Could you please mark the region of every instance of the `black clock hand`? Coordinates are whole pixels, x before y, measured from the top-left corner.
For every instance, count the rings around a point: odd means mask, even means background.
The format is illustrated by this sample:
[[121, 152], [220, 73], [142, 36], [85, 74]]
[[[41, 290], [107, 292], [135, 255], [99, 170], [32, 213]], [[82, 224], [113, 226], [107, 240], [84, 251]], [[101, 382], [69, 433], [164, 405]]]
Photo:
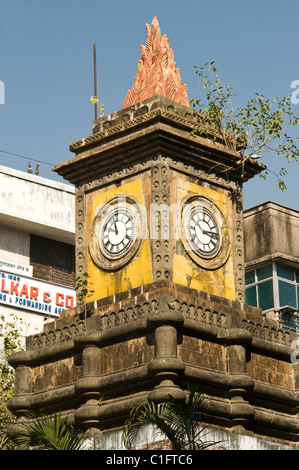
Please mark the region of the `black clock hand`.
[[108, 233], [111, 233], [112, 231], [112, 233], [117, 235], [118, 233], [116, 226], [115, 224], [114, 226], [109, 228], [108, 231]]
[[118, 235], [117, 220], [116, 215], [114, 215], [113, 220], [113, 224], [115, 228], [115, 230], [114, 230], [116, 235]]
[[218, 234], [214, 232], [203, 230], [203, 233], [206, 234], [210, 235], [212, 237], [216, 237], [217, 239], [219, 238], [219, 234]]

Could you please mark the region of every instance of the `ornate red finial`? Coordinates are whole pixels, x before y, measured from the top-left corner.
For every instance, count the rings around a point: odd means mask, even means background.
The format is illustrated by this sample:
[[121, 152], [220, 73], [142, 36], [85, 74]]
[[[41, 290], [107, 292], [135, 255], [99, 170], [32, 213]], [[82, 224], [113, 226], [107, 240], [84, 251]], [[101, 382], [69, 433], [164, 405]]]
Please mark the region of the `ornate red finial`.
[[174, 61], [174, 54], [172, 50], [169, 46], [169, 38], [165, 35], [162, 36], [158, 20], [154, 17], [151, 25], [146, 24], [147, 37], [145, 46], [140, 45], [141, 55], [137, 65], [137, 71], [132, 90], [128, 90], [122, 109], [156, 95], [161, 95], [174, 101], [190, 107], [186, 85], [182, 83], [180, 72]]

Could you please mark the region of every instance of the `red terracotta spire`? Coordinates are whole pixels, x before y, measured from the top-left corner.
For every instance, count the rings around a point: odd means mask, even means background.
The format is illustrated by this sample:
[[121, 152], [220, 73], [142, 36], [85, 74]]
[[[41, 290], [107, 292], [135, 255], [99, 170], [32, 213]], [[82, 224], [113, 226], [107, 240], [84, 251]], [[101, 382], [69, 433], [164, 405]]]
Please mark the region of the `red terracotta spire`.
[[155, 95], [161, 95], [186, 106], [190, 106], [189, 100], [187, 94], [187, 89], [186, 85], [182, 83], [180, 72], [174, 61], [174, 54], [172, 50], [169, 46], [169, 38], [165, 35], [162, 36], [158, 21], [155, 16], [151, 25], [146, 24], [147, 37], [146, 40], [146, 46], [140, 45], [141, 55], [137, 65], [137, 72], [132, 90], [128, 90], [123, 106], [125, 108]]

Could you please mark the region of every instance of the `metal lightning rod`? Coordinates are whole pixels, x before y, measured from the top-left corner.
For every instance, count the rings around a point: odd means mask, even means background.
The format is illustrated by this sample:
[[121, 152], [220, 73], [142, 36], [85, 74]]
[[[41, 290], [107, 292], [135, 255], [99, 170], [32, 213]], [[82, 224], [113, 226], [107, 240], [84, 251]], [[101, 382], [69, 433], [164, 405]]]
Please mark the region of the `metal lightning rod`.
[[[96, 44], [94, 44], [93, 47], [94, 65], [94, 97], [97, 98], [97, 78], [96, 61]], [[97, 102], [94, 103], [95, 120], [97, 120]]]

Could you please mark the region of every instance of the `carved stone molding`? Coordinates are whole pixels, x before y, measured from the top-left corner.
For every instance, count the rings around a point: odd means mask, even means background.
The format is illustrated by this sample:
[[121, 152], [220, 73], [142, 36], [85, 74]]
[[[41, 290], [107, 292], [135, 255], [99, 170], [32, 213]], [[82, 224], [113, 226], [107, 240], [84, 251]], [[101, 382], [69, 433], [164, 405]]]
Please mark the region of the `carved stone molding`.
[[75, 222], [76, 227], [75, 234], [76, 238], [75, 247], [76, 271], [76, 277], [86, 272], [86, 265], [87, 261], [86, 256], [87, 256], [86, 249], [86, 240], [85, 217], [86, 217], [85, 210], [85, 198], [84, 187], [80, 186], [76, 188], [75, 195], [75, 215], [76, 213]]
[[153, 159], [151, 166], [151, 245], [152, 253], [153, 279], [157, 281], [165, 279], [169, 281], [172, 277], [172, 252], [171, 227], [170, 213], [169, 209], [170, 203], [169, 176], [169, 169], [168, 164], [164, 161], [163, 157]]

